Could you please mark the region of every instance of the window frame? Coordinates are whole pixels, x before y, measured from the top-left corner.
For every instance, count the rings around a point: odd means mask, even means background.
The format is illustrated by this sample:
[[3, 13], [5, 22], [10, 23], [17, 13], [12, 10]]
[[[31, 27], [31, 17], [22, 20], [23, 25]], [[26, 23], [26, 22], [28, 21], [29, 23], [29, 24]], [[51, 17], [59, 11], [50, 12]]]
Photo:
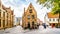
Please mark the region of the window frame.
[[29, 13], [32, 13], [32, 9], [29, 9]]
[[51, 21], [51, 18], [48, 20]]

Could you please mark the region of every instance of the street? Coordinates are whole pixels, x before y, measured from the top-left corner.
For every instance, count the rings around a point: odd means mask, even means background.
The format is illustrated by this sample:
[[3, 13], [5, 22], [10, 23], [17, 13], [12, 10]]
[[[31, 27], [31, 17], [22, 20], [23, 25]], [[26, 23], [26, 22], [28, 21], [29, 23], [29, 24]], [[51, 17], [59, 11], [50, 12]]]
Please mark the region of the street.
[[0, 30], [0, 34], [60, 34], [60, 29], [58, 28], [59, 29], [55, 28], [48, 28], [44, 29], [43, 26], [40, 26], [39, 29], [29, 30], [30, 29], [24, 30], [23, 30], [21, 26], [16, 26], [18, 27], [9, 28], [4, 30]]

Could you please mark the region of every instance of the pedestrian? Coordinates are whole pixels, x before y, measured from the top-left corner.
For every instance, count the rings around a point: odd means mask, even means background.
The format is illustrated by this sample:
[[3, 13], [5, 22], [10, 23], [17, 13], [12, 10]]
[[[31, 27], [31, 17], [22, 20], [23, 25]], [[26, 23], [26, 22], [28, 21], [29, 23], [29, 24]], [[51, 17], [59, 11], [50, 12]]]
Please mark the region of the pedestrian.
[[43, 23], [43, 26], [46, 30], [46, 25], [47, 24]]

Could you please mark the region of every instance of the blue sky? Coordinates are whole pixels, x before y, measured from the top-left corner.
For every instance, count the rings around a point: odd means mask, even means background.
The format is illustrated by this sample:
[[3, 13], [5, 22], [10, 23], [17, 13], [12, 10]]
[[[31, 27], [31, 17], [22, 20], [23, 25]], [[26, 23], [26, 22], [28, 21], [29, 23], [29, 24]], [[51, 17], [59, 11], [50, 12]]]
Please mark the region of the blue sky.
[[31, 2], [37, 12], [37, 17], [44, 22], [44, 17], [47, 12], [50, 12], [51, 9], [46, 9], [48, 8], [41, 6], [43, 5], [39, 5], [39, 4], [35, 2], [38, 0], [2, 0], [2, 4], [7, 7], [11, 7], [12, 11], [14, 8], [14, 13], [15, 17], [22, 17], [22, 15], [24, 11], [24, 6], [27, 10], [27, 6], [28, 7]]

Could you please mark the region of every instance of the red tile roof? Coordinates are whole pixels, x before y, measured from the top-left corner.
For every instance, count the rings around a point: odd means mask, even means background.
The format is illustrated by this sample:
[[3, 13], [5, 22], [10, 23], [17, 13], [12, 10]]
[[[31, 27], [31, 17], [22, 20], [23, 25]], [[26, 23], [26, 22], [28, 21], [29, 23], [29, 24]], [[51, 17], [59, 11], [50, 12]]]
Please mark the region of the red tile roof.
[[48, 15], [48, 18], [59, 18], [59, 14], [53, 14], [50, 12], [46, 15]]

